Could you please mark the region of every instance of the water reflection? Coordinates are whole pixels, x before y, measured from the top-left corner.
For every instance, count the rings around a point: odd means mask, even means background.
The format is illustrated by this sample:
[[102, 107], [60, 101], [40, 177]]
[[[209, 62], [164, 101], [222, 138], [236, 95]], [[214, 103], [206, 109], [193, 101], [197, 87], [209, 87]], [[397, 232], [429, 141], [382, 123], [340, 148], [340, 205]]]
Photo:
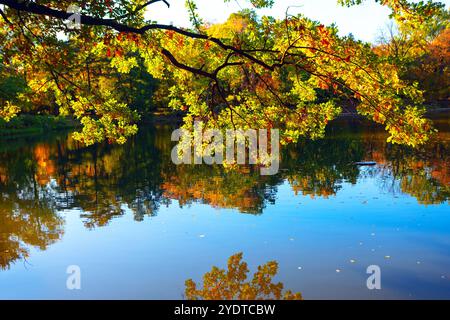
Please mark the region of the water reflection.
[[249, 271], [247, 263], [242, 261], [243, 253], [237, 253], [228, 259], [227, 269], [221, 269], [215, 266], [203, 276], [203, 283], [201, 288], [191, 279], [187, 280], [185, 284], [185, 295], [188, 300], [267, 300], [271, 299], [280, 300], [302, 300], [302, 293], [294, 293], [289, 290], [283, 292], [284, 284], [280, 282], [274, 284], [273, 279], [278, 274], [278, 263], [275, 261], [270, 261], [263, 265], [258, 266], [257, 270], [250, 281], [247, 281]]
[[47, 167], [45, 155], [47, 148], [40, 143], [24, 152], [2, 152], [0, 172], [0, 268], [8, 268], [14, 261], [28, 258], [28, 247], [32, 246], [44, 250], [51, 244], [60, 239], [64, 231], [64, 220], [58, 215], [57, 193], [54, 189], [54, 186], [46, 176], [56, 173], [51, 165]]
[[[296, 194], [309, 195], [313, 197], [330, 197], [338, 193], [344, 182], [357, 183], [359, 179], [374, 178], [381, 192], [396, 194], [406, 193], [416, 198], [419, 203], [425, 205], [446, 203], [450, 193], [449, 154], [448, 133], [441, 133], [437, 140], [422, 150], [413, 150], [385, 144], [385, 134], [376, 128], [345, 122], [330, 128], [329, 138], [315, 142], [304, 141], [295, 146], [283, 150], [280, 175], [272, 176], [260, 176], [258, 168], [242, 167], [237, 171], [227, 171], [219, 166], [174, 166], [169, 158], [171, 149], [170, 134], [173, 128], [142, 129], [140, 134], [124, 146], [101, 145], [85, 148], [66, 135], [54, 136], [32, 140], [0, 141], [0, 268], [7, 268], [14, 262], [26, 258], [30, 247], [36, 247], [43, 250], [62, 237], [64, 230], [64, 221], [59, 213], [65, 209], [79, 208], [85, 228], [94, 228], [107, 225], [113, 219], [123, 216], [127, 210], [132, 210], [136, 222], [155, 215], [161, 206], [166, 206], [175, 200], [181, 207], [196, 203], [203, 203], [216, 208], [229, 208], [250, 214], [262, 214], [266, 206], [275, 203], [277, 198], [277, 187], [287, 181]], [[354, 162], [373, 159], [378, 165], [372, 168], [355, 167]]]

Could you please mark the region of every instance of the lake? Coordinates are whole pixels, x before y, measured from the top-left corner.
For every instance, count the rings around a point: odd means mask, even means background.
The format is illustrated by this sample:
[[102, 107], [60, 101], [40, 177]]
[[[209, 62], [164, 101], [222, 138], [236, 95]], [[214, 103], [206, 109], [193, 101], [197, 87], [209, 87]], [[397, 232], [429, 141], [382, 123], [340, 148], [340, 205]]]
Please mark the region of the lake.
[[[215, 265], [223, 268], [231, 255], [242, 251], [251, 271], [270, 260], [278, 261], [279, 270], [276, 280], [284, 284], [285, 289], [301, 292], [305, 299], [450, 299], [450, 127], [448, 117], [436, 122], [440, 132], [434, 141], [419, 151], [387, 144], [384, 130], [357, 120], [339, 120], [329, 127], [326, 139], [302, 142], [283, 149], [279, 175], [261, 176], [258, 168], [246, 165], [230, 172], [219, 166], [171, 164], [170, 152], [175, 143], [170, 141], [172, 125], [142, 128], [139, 134], [123, 146], [103, 144], [86, 148], [74, 141], [68, 133], [0, 141], [0, 299], [183, 299], [185, 281], [190, 278], [197, 282]], [[66, 289], [67, 269], [71, 264], [81, 267], [82, 290]], [[368, 266], [380, 266], [382, 290], [368, 290], [366, 283]], [[376, 166], [356, 166], [358, 161], [376, 161]]]

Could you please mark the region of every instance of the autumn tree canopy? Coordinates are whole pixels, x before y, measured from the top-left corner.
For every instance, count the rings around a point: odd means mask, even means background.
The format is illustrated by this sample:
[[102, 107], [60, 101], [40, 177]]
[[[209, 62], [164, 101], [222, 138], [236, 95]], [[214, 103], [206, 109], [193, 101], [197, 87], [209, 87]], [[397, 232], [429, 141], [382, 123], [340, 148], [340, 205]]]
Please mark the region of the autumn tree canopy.
[[[74, 135], [77, 140], [90, 144], [105, 140], [122, 143], [137, 131], [138, 112], [131, 108], [121, 92], [122, 82], [110, 80], [111, 70], [125, 76], [135, 69], [144, 66], [153, 77], [160, 80], [162, 95], [171, 108], [186, 112], [185, 126], [192, 126], [195, 120], [203, 120], [207, 127], [230, 128], [280, 128], [284, 143], [294, 142], [303, 136], [314, 138], [322, 137], [327, 123], [340, 114], [344, 103], [355, 105], [359, 113], [385, 126], [390, 135], [389, 142], [415, 146], [426, 143], [433, 131], [431, 123], [424, 118], [423, 95], [416, 83], [401, 80], [399, 66], [374, 51], [370, 44], [339, 36], [336, 27], [323, 25], [300, 15], [288, 15], [283, 19], [257, 15], [254, 10], [243, 10], [230, 16], [226, 23], [211, 25], [198, 16], [195, 1], [188, 0], [186, 8], [190, 14], [192, 25], [189, 29], [147, 21], [144, 15], [158, 1], [170, 6], [170, 0], [39, 1], [17, 0], [0, 0], [0, 48], [3, 66], [23, 76], [29, 89], [6, 101], [1, 100], [0, 117], [8, 119], [21, 112], [21, 106], [41, 95], [50, 96], [62, 115], [72, 114], [84, 124], [82, 131]], [[411, 3], [404, 0], [378, 0], [380, 4], [392, 9], [392, 16], [401, 28], [419, 28], [447, 9], [443, 4], [432, 2]], [[74, 28], [65, 22], [74, 13], [67, 8], [80, 7], [80, 28]], [[274, 0], [249, 0], [257, 8], [274, 6]], [[340, 5], [358, 5], [362, 0], [339, 0]]]

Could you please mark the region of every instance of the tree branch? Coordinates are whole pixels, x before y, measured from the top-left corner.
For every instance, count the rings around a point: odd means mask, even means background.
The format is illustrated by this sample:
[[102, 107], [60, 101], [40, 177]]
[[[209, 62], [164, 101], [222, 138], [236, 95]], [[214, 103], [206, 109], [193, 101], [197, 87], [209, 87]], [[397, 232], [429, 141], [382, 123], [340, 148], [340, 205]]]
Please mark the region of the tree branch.
[[136, 9], [131, 12], [126, 14], [119, 17], [118, 18], [118, 19], [122, 19], [135, 14], [144, 9], [152, 4], [160, 2], [163, 2], [168, 6], [166, 7], [170, 8], [170, 5], [168, 1], [166, 0], [152, 0], [150, 1], [149, 1], [136, 8]]
[[186, 65], [180, 62], [174, 57], [172, 53], [165, 49], [162, 49], [161, 52], [164, 56], [168, 58], [172, 64], [179, 68], [190, 72], [196, 74], [209, 78], [216, 80], [216, 79], [215, 75], [207, 72], [201, 69], [197, 69]]
[[[85, 15], [79, 15], [81, 25], [98, 26], [102, 26], [109, 27], [117, 31], [128, 33], [143, 34], [150, 30], [163, 30], [172, 31], [185, 36], [196, 39], [201, 39], [213, 42], [225, 50], [230, 50], [243, 57], [261, 66], [266, 69], [273, 71], [278, 65], [270, 65], [246, 52], [246, 50], [242, 50], [230, 45], [223, 43], [220, 39], [182, 29], [171, 25], [157, 24], [150, 24], [139, 28], [126, 25], [118, 22], [114, 19], [110, 19], [98, 18]], [[26, 3], [19, 0], [0, 0], [0, 4], [5, 5], [13, 9], [34, 14], [47, 16], [59, 19], [60, 20], [67, 20], [74, 15], [65, 11], [53, 9], [46, 6], [33, 3]]]

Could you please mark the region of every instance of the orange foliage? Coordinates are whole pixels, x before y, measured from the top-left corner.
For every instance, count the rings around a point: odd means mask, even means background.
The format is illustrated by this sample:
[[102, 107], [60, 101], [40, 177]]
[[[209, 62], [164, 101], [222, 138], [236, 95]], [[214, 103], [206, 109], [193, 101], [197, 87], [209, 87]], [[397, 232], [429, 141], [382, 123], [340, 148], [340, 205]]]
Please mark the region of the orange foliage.
[[50, 180], [56, 173], [56, 169], [54, 161], [50, 159], [50, 148], [48, 145], [38, 144], [34, 149], [34, 156], [37, 164], [36, 177], [37, 182], [41, 185], [47, 184]]
[[428, 49], [428, 53], [419, 59], [409, 71], [408, 78], [419, 82], [420, 86], [425, 90], [425, 96], [428, 101], [443, 101], [449, 102], [449, 98], [450, 76], [449, 68], [450, 62], [450, 29], [447, 28], [431, 43]]

